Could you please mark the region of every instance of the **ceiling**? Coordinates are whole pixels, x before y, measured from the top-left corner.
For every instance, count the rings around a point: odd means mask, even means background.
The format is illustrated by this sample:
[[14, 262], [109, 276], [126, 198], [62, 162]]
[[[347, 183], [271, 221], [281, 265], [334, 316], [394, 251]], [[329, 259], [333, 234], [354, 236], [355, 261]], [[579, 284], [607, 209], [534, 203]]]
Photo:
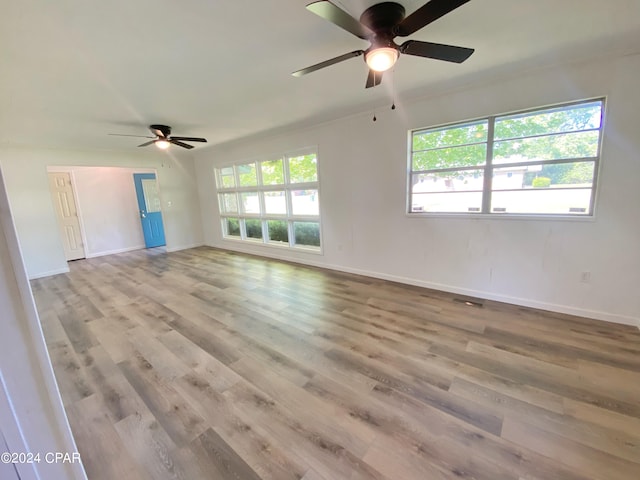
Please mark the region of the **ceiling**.
[[[300, 78], [290, 76], [293, 71], [369, 45], [305, 9], [306, 0], [179, 0], [113, 0], [98, 2], [75, 0], [24, 0], [4, 3], [0, 24], [0, 145], [132, 151], [138, 139], [110, 136], [106, 133], [148, 135], [147, 125], [157, 122], [172, 125], [174, 135], [204, 136], [214, 145], [247, 136], [325, 121], [390, 103], [392, 96], [401, 99], [433, 95], [477, 81], [487, 81], [527, 69], [609, 55], [640, 51], [640, 2], [636, 0], [473, 0], [408, 38], [475, 48], [475, 54], [461, 65], [407, 56], [400, 57], [394, 72], [376, 88], [364, 89], [367, 70], [361, 56]], [[336, 4], [356, 17], [377, 1], [335, 0]], [[425, 3], [420, 0], [400, 0], [408, 14]]]

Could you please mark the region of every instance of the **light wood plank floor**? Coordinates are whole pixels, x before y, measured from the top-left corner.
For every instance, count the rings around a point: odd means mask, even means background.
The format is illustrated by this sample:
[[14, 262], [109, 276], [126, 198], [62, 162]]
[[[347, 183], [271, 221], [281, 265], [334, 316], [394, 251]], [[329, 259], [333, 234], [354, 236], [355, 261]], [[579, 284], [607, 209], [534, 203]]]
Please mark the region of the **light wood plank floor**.
[[221, 479], [334, 480], [338, 479], [633, 480], [640, 479], [640, 332], [635, 328], [489, 302], [472, 307], [452, 295], [394, 283], [227, 252], [204, 247], [175, 253], [140, 251], [70, 263], [72, 272], [31, 282], [51, 357], [75, 438], [90, 479]]

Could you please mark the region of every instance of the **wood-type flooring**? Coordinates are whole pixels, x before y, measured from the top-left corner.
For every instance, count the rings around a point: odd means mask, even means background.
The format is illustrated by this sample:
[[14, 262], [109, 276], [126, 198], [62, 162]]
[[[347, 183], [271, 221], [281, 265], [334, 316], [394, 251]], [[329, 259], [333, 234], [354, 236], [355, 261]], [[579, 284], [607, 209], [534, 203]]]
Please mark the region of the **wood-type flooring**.
[[365, 479], [412, 480], [640, 480], [640, 332], [637, 328], [485, 301], [478, 307], [453, 294], [209, 248], [202, 247], [173, 253], [145, 250], [72, 262], [70, 273], [32, 281], [33, 291], [60, 391], [83, 462], [90, 480], [234, 479], [313, 480]]

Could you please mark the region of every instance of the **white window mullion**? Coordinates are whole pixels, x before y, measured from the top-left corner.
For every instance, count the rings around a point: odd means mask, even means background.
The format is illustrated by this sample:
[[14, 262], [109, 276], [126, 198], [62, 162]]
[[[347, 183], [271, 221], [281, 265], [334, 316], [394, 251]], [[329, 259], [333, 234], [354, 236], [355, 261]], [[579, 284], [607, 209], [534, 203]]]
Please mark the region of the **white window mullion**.
[[489, 213], [491, 206], [492, 179], [493, 173], [493, 150], [495, 126], [495, 117], [489, 117], [488, 122], [487, 142], [486, 149], [486, 162], [484, 170], [484, 175], [482, 203], [482, 207], [481, 209], [482, 213]]
[[283, 156], [283, 163], [284, 183], [286, 185], [288, 185], [290, 181], [289, 162], [289, 157], [287, 156]]

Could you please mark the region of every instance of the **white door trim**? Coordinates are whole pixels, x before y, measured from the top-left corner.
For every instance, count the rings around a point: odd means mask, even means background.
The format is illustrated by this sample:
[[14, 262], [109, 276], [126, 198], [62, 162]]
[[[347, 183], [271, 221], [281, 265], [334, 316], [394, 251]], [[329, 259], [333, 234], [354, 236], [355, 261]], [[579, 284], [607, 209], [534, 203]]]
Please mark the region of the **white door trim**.
[[[25, 453], [30, 451], [19, 426], [14, 408], [10, 401], [2, 372], [0, 370], [0, 433], [2, 433], [4, 438], [0, 440], [4, 441], [10, 453]], [[15, 468], [20, 480], [40, 480], [36, 470], [34, 463], [16, 463]], [[4, 445], [0, 444], [0, 451], [4, 451]]]

